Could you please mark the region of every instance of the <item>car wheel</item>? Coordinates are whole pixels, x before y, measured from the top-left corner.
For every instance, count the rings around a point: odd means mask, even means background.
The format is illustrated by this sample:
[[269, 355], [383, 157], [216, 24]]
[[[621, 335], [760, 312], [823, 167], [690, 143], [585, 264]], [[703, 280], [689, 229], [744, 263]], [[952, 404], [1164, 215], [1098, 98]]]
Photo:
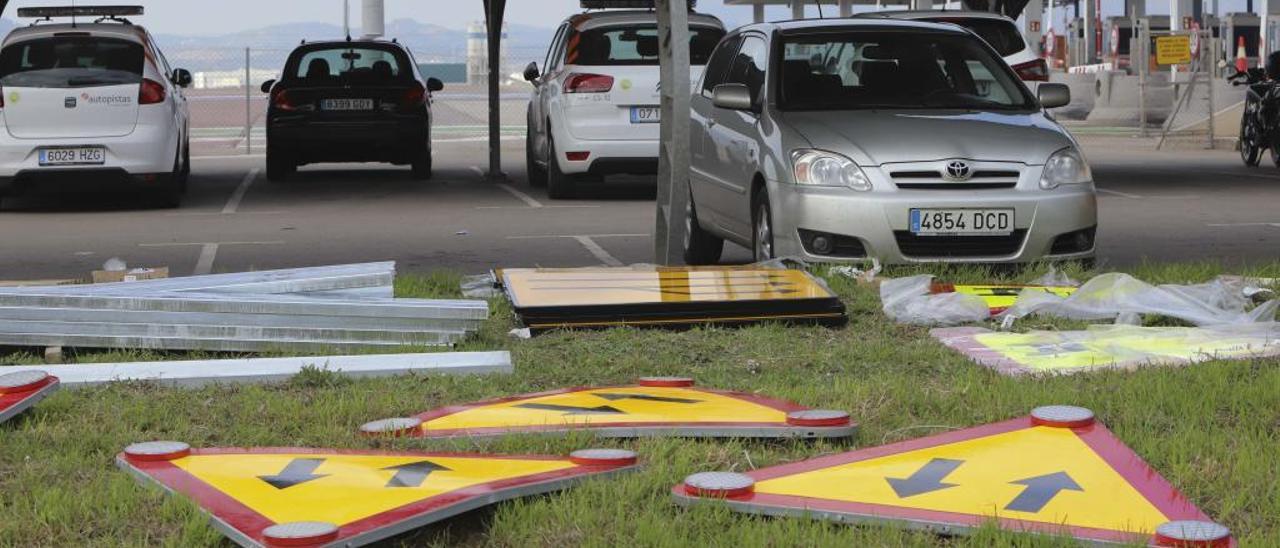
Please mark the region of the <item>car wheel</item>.
[[691, 191], [685, 209], [683, 247], [684, 262], [688, 265], [705, 265], [718, 263], [723, 253], [724, 240], [706, 231], [700, 226], [697, 216], [696, 208]]
[[296, 173], [297, 165], [291, 157], [272, 147], [268, 146], [266, 156], [267, 171], [266, 176], [267, 180], [275, 182], [283, 181]]
[[1273, 166], [1280, 167], [1280, 136], [1269, 139], [1268, 147], [1269, 153]]
[[554, 141], [548, 135], [548, 155], [547, 180], [548, 196], [552, 199], [565, 199], [572, 198], [576, 193], [576, 181], [574, 176], [562, 172], [557, 159]]
[[756, 262], [763, 262], [775, 258], [774, 241], [774, 234], [772, 225], [771, 210], [767, 194], [762, 189], [756, 193], [753, 220], [753, 254]]
[[419, 153], [417, 158], [412, 162], [412, 177], [419, 180], [431, 179], [433, 170], [433, 155], [429, 144], [423, 152]]
[[530, 187], [539, 188], [546, 187], [548, 183], [548, 177], [547, 168], [538, 165], [533, 145], [532, 126], [527, 130], [526, 141], [526, 165], [527, 177]]

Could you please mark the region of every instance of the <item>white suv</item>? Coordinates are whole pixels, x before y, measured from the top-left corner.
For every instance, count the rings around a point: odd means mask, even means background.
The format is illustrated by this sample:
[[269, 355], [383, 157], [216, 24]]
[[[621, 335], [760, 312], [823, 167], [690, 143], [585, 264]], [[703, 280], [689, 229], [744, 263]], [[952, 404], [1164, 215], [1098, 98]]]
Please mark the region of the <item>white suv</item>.
[[[142, 14], [141, 7], [103, 6], [95, 7], [19, 9], [19, 16], [41, 18], [31, 25], [11, 31], [0, 47], [0, 197], [36, 188], [94, 191], [110, 187], [141, 190], [155, 197], [161, 206], [176, 207], [184, 193], [189, 172], [188, 109], [181, 90], [192, 81], [187, 71], [170, 67], [149, 33], [121, 16]], [[44, 23], [52, 17], [99, 17], [92, 22]]]
[[[534, 62], [527, 67], [523, 76], [535, 86], [528, 111], [527, 163], [530, 185], [547, 186], [550, 198], [572, 197], [578, 183], [616, 174], [653, 174], [657, 173], [660, 112], [659, 51], [656, 14], [652, 11], [632, 10], [591, 11], [570, 17], [558, 28], [541, 70]], [[698, 81], [710, 54], [726, 32], [719, 18], [693, 13], [689, 14], [691, 81]]]

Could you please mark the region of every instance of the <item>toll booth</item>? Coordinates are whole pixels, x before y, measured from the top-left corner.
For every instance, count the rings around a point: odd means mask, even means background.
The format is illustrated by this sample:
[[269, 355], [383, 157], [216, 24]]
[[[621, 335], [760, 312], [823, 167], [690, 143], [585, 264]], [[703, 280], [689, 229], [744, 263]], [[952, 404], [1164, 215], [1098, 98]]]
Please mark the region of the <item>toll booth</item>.
[[1068, 23], [1065, 35], [1067, 50], [1066, 62], [1068, 66], [1080, 66], [1088, 63], [1085, 58], [1084, 29], [1083, 19], [1079, 18], [1075, 18]]
[[[1134, 36], [1133, 18], [1126, 16], [1114, 16], [1106, 18], [1104, 25], [1107, 30], [1104, 34], [1104, 61], [1112, 63], [1117, 70], [1130, 70], [1130, 50]], [[1150, 31], [1170, 31], [1170, 21], [1168, 15], [1150, 15], [1137, 18], [1141, 21], [1145, 21]]]
[[1221, 51], [1225, 59], [1230, 62], [1237, 57], [1239, 40], [1243, 37], [1245, 46], [1245, 55], [1250, 66], [1255, 66], [1259, 57], [1260, 17], [1253, 13], [1232, 12], [1224, 15], [1218, 25], [1218, 36], [1221, 41]]

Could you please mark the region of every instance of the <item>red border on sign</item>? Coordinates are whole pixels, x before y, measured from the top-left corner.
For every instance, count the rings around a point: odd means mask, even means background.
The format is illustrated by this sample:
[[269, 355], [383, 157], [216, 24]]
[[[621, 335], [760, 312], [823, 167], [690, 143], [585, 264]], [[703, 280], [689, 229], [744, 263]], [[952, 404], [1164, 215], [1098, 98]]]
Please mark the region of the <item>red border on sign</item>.
[[[685, 428], [708, 427], [741, 428], [766, 427], [805, 428], [790, 424], [783, 420], [776, 422], [621, 422], [551, 425], [503, 426], [476, 428], [426, 430], [428, 421], [474, 409], [518, 401], [592, 390], [652, 388], [633, 385], [620, 386], [590, 387], [575, 387], [521, 395], [498, 398], [472, 403], [444, 407], [416, 415], [424, 424], [405, 436], [422, 438], [514, 433], [553, 432], [615, 428]], [[694, 386], [682, 389], [736, 399], [786, 413], [810, 410], [793, 402], [747, 393], [703, 388]]]
[[61, 380], [54, 376], [48, 376], [33, 388], [20, 392], [0, 393], [0, 413], [22, 405], [32, 398], [41, 398], [47, 395], [51, 391], [56, 389]]
[[[1143, 535], [1125, 531], [1069, 526], [1033, 521], [899, 507], [877, 504], [849, 502], [799, 496], [756, 493], [731, 499], [735, 503], [771, 508], [818, 511], [864, 517], [962, 527], [976, 527], [993, 520], [1006, 530], [1069, 535], [1078, 539], [1120, 543], [1141, 542]], [[1145, 498], [1171, 521], [1184, 520], [1213, 521], [1191, 502], [1102, 424], [1095, 423], [1089, 426], [1072, 429], [1075, 434]], [[897, 454], [971, 440], [1035, 427], [1029, 416], [998, 423], [798, 462], [775, 466], [745, 473], [757, 482]], [[671, 491], [678, 497], [688, 498], [683, 485], [676, 485]]]
[[[425, 513], [441, 510], [462, 502], [491, 495], [508, 489], [631, 468], [636, 465], [574, 465], [570, 468], [518, 477], [471, 486], [425, 499], [340, 526], [336, 542], [387, 527]], [[168, 488], [189, 497], [208, 513], [249, 538], [266, 546], [262, 531], [276, 523], [169, 461], [133, 461], [121, 452], [116, 458], [142, 474]], [[568, 457], [537, 455], [495, 455], [475, 453], [378, 451], [298, 448], [209, 448], [192, 450], [191, 456], [228, 455], [271, 455], [280, 454], [386, 456], [456, 458], [480, 458], [496, 460], [530, 460], [570, 462]]]

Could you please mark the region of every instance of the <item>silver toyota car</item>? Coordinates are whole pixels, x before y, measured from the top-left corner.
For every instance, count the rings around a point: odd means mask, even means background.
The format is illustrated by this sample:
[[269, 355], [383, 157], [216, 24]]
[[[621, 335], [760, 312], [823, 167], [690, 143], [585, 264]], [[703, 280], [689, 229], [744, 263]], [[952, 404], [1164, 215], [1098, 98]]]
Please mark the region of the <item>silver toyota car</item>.
[[838, 19], [794, 21], [746, 26], [727, 35], [714, 52], [692, 101], [690, 204], [686, 211], [685, 257], [691, 265], [719, 261], [725, 239], [752, 248], [756, 258], [799, 257], [817, 262], [875, 258], [890, 264], [928, 261], [1010, 263], [1038, 260], [1092, 260], [1097, 221], [1095, 192], [1090, 169], [1074, 139], [1042, 109], [1066, 105], [1070, 94], [1061, 84], [1041, 84], [1035, 97], [984, 40], [956, 25], [910, 21]]

